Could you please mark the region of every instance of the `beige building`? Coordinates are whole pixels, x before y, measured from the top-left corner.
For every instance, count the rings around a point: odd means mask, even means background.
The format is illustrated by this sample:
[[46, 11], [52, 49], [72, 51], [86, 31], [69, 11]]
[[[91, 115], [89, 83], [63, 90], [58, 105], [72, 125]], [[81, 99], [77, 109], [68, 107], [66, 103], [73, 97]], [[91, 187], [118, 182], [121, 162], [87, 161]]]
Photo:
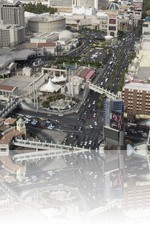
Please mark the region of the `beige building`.
[[11, 98], [16, 94], [17, 88], [18, 87], [13, 86], [0, 84], [0, 100], [9, 101], [10, 101]]
[[51, 33], [53, 31], [60, 31], [65, 29], [65, 18], [61, 16], [51, 15], [50, 16], [46, 15], [44, 16], [37, 16], [29, 19], [28, 22], [28, 29], [33, 32], [38, 33]]
[[[26, 168], [25, 164], [24, 166], [17, 164], [15, 164], [12, 160], [9, 155], [7, 156], [0, 156], [0, 162], [2, 163], [3, 169], [7, 172], [9, 176], [15, 176], [16, 179], [20, 181], [22, 181], [24, 179], [26, 172]], [[5, 179], [8, 183], [9, 182], [7, 178], [8, 177], [4, 177], [4, 181]], [[11, 181], [10, 182], [11, 184]]]
[[12, 25], [9, 24], [5, 25], [1, 25], [0, 28], [0, 47], [12, 47], [24, 41], [25, 39], [25, 28], [23, 27], [21, 27], [17, 25]]
[[[125, 184], [124, 185], [124, 195], [123, 208], [123, 212], [128, 216], [134, 217], [136, 218], [142, 216], [145, 218], [145, 216], [149, 216], [150, 208], [150, 197], [149, 199], [150, 193], [150, 182], [142, 181], [144, 182], [135, 182], [130, 184], [129, 182]], [[142, 221], [144, 222], [143, 219]]]
[[6, 2], [1, 1], [0, 4], [0, 21], [1, 19], [4, 23], [5, 24], [13, 24], [21, 26], [25, 27], [23, 26], [25, 26], [24, 9], [23, 4], [19, 1], [15, 1], [12, 3], [8, 2], [4, 1]]
[[107, 21], [107, 35], [114, 36], [112, 37], [117, 37], [118, 33], [118, 11], [111, 11], [111, 10], [107, 12], [108, 16]]

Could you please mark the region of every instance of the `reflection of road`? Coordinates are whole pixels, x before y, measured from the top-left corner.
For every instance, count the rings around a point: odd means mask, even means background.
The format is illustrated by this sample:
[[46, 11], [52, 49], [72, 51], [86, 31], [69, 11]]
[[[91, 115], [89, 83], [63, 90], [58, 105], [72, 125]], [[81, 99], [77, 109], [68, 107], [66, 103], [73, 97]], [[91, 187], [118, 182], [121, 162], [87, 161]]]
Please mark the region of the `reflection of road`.
[[[75, 155], [64, 156], [60, 158], [65, 164], [64, 168], [60, 167], [60, 169], [52, 169], [53, 173], [51, 176], [48, 172], [48, 170], [44, 171], [39, 171], [38, 164], [36, 166], [30, 167], [30, 172], [28, 168], [28, 175], [27, 175], [30, 180], [29, 182], [23, 185], [18, 186], [14, 187], [19, 194], [27, 193], [27, 195], [32, 191], [36, 189], [50, 188], [55, 187], [60, 185], [64, 185], [72, 188], [78, 191], [84, 200], [85, 203], [89, 209], [97, 207], [102, 201], [103, 186], [102, 169], [102, 162], [97, 151], [92, 151], [90, 153]], [[34, 181], [32, 179], [32, 175], [37, 176], [38, 180]], [[47, 160], [47, 164], [53, 163], [53, 160]]]
[[[43, 203], [42, 201], [42, 197], [43, 193], [47, 192], [50, 196], [51, 198], [51, 192], [55, 193], [56, 199], [58, 194], [58, 198], [61, 199], [62, 202], [65, 202], [65, 207], [66, 207], [68, 203], [68, 208], [70, 200], [72, 204], [78, 204], [78, 207], [81, 209], [78, 211], [87, 212], [88, 210], [87, 205], [85, 200], [83, 196], [81, 194], [78, 188], [75, 188], [61, 184], [60, 186], [60, 184], [56, 186], [51, 186], [47, 185], [46, 187], [43, 185], [41, 185], [41, 187], [36, 188], [29, 191], [24, 191], [22, 198], [26, 201], [30, 202], [29, 204], [34, 202], [37, 201], [36, 203], [38, 207], [38, 208], [42, 208]], [[64, 191], [67, 192], [68, 199], [63, 199], [63, 196], [60, 196], [62, 191], [63, 193]], [[47, 204], [49, 205], [49, 198], [47, 197], [44, 202], [44, 205]], [[61, 206], [56, 204], [54, 199], [52, 206], [54, 204], [55, 207], [61, 207]], [[74, 198], [71, 198], [72, 195], [76, 196], [75, 197], [75, 201]]]

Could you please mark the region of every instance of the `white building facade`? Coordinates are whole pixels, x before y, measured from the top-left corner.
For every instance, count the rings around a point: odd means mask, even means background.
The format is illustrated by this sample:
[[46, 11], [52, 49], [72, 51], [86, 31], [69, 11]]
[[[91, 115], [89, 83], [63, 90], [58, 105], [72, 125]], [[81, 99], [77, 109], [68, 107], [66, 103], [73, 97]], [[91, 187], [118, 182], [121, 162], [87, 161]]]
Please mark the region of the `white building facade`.
[[25, 26], [24, 9], [23, 4], [21, 2], [17, 1], [13, 3], [5, 2], [0, 2], [0, 20], [2, 20], [4, 24], [13, 24], [21, 26], [25, 27], [23, 26]]
[[25, 39], [25, 29], [24, 27], [20, 27], [16, 25], [1, 25], [0, 28], [0, 47], [12, 47], [24, 41]]

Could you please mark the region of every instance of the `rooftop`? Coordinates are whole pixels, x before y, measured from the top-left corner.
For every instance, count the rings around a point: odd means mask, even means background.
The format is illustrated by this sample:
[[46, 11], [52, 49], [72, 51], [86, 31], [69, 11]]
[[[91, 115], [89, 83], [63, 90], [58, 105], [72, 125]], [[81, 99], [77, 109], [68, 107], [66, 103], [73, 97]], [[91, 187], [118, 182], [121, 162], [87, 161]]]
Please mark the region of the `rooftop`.
[[50, 15], [46, 13], [46, 14], [35, 15], [35, 16], [29, 19], [29, 21], [40, 22], [50, 22], [62, 19], [65, 19], [63, 16], [57, 15], [52, 14]]
[[8, 168], [9, 169], [14, 172], [20, 168], [21, 168], [21, 166], [13, 163], [13, 162], [10, 158], [9, 156], [2, 156], [1, 155], [0, 160], [4, 166]]
[[7, 118], [4, 122], [4, 124], [8, 125], [12, 125], [18, 120], [16, 118], [12, 118], [11, 117]]
[[46, 43], [38, 43], [38, 45], [36, 45], [40, 48], [45, 47], [56, 47], [56, 43], [54, 42], [48, 42]]
[[123, 90], [128, 89], [134, 90], [149, 91], [150, 93], [150, 84], [146, 83], [137, 83], [132, 82], [125, 84], [125, 86], [123, 88]]
[[17, 88], [14, 86], [12, 86], [0, 84], [0, 91], [7, 91], [11, 92], [15, 90]]
[[7, 65], [12, 62], [16, 60], [27, 60], [27, 58], [31, 56], [36, 54], [36, 52], [32, 50], [28, 49], [24, 49], [20, 50], [16, 50], [10, 51], [8, 53], [0, 54], [0, 67], [4, 67], [2, 66]]
[[13, 138], [21, 135], [21, 131], [20, 133], [18, 130], [15, 130], [11, 131], [2, 137], [0, 141], [0, 144], [9, 144], [12, 140]]

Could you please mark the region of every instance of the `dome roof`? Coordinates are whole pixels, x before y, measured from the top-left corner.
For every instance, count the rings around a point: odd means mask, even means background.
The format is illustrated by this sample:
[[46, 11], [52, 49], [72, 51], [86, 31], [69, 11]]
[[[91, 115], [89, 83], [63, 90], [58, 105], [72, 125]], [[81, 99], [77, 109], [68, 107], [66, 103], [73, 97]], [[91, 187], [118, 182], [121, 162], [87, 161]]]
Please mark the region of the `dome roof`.
[[116, 3], [112, 3], [106, 8], [109, 10], [119, 10], [119, 5]]
[[75, 36], [72, 34], [73, 33], [67, 30], [64, 30], [60, 32], [59, 35], [59, 39], [71, 39]]

